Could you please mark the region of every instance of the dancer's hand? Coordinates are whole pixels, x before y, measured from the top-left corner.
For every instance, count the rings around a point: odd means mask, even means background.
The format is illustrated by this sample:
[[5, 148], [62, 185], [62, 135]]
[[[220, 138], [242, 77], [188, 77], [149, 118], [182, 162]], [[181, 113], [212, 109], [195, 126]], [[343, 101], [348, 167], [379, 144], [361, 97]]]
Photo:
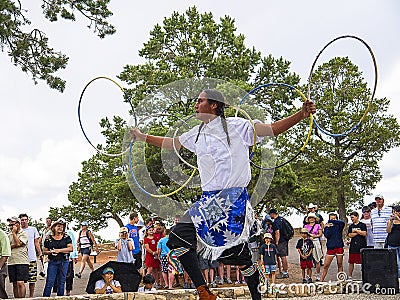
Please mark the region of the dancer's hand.
[[315, 114], [316, 110], [316, 107], [314, 102], [310, 100], [306, 100], [303, 104], [302, 108], [303, 118], [306, 118], [310, 116], [310, 113]]
[[145, 141], [146, 139], [146, 134], [141, 133], [139, 129], [135, 128], [131, 128], [130, 131], [130, 136], [133, 141]]

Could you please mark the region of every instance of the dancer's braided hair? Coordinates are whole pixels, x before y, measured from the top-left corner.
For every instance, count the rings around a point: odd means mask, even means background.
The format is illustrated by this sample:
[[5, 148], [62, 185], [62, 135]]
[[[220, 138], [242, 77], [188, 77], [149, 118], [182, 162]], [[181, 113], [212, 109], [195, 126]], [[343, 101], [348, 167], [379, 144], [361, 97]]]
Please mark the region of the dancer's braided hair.
[[[208, 103], [211, 104], [216, 103], [217, 105], [216, 111], [216, 115], [221, 117], [221, 122], [225, 133], [227, 138], [228, 145], [230, 146], [230, 138], [228, 132], [226, 119], [224, 113], [225, 103], [225, 99], [221, 92], [217, 90], [213, 89], [207, 89], [202, 91], [206, 94]], [[195, 143], [197, 142], [202, 128], [203, 128], [204, 124], [204, 122], [203, 121], [199, 127], [199, 131], [196, 137]]]

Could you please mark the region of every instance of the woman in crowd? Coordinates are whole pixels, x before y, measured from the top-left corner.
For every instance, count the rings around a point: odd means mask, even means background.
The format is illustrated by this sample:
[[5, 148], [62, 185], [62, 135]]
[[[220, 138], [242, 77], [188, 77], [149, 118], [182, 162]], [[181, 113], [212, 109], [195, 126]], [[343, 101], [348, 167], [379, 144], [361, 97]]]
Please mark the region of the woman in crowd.
[[51, 234], [46, 237], [44, 244], [44, 254], [48, 256], [49, 261], [48, 265], [46, 282], [43, 294], [44, 297], [50, 297], [52, 288], [55, 283], [57, 277], [57, 296], [63, 296], [64, 292], [66, 279], [69, 263], [69, 253], [73, 251], [72, 241], [69, 235], [65, 232], [66, 224], [63, 220], [57, 220], [51, 227]]
[[388, 248], [395, 249], [396, 249], [397, 254], [398, 276], [400, 279], [400, 205], [395, 205], [397, 206], [393, 206], [393, 212], [387, 224], [387, 233], [388, 231], [387, 242]]
[[320, 261], [323, 256], [322, 247], [320, 240], [322, 236], [322, 228], [320, 224], [318, 223], [319, 219], [316, 215], [315, 213], [309, 213], [306, 218], [306, 224], [304, 225], [304, 229], [305, 227], [309, 233], [309, 238], [313, 241], [313, 245], [314, 247], [312, 253], [313, 259], [315, 263], [316, 271], [316, 281], [320, 281], [320, 272], [321, 270]]
[[93, 265], [90, 260], [90, 254], [92, 250], [93, 245], [94, 246], [96, 250], [97, 253], [98, 251], [98, 247], [95, 239], [92, 233], [88, 228], [88, 222], [85, 221], [81, 223], [82, 228], [79, 233], [77, 245], [80, 252], [82, 256], [80, 270], [76, 275], [79, 279], [81, 276], [86, 265], [87, 264], [91, 270], [91, 271], [95, 271]]

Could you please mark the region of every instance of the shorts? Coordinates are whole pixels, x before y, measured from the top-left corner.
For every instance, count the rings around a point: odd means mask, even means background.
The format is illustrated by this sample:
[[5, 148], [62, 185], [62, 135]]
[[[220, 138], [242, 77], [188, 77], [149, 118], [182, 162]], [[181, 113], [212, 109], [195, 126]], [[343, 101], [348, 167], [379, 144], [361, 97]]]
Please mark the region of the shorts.
[[83, 256], [85, 254], [90, 255], [91, 251], [91, 247], [86, 247], [88, 248], [80, 248], [80, 252]]
[[264, 270], [265, 274], [269, 275], [270, 274], [272, 273], [270, 272], [276, 272], [277, 268], [277, 266], [275, 265], [264, 265]]
[[206, 259], [200, 256], [199, 257], [199, 263], [201, 270], [211, 269], [218, 268], [219, 263], [215, 260]]
[[313, 268], [313, 263], [312, 259], [308, 260], [300, 260], [300, 265], [301, 269], [309, 269]]
[[161, 272], [164, 273], [168, 273], [170, 269], [170, 265], [167, 257], [165, 254], [165, 256], [161, 256], [160, 258]]
[[283, 242], [279, 242], [277, 248], [278, 252], [278, 256], [281, 257], [289, 256], [288, 255], [288, 241], [281, 241]]
[[344, 251], [343, 247], [339, 247], [341, 248], [328, 249], [326, 254], [329, 255], [334, 255], [332, 256], [339, 255], [344, 255]]
[[29, 277], [28, 282], [31, 283], [35, 283], [37, 280], [37, 262], [35, 261], [31, 261], [29, 264]]
[[361, 264], [361, 254], [359, 253], [349, 253], [349, 256], [348, 263], [353, 264]]
[[8, 274], [10, 283], [21, 281], [27, 282], [29, 278], [29, 264], [18, 264], [14, 265], [8, 265]]

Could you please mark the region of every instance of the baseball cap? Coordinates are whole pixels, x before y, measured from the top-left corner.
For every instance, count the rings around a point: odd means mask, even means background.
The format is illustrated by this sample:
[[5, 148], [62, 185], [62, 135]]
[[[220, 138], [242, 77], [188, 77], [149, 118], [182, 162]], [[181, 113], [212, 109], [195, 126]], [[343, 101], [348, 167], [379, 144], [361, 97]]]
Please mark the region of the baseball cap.
[[114, 269], [110, 267], [107, 267], [103, 269], [102, 274], [105, 274], [110, 273], [114, 274]]
[[382, 194], [378, 194], [375, 196], [375, 200], [377, 198], [381, 199], [385, 199], [384, 198]]
[[141, 220], [140, 219], [136, 225], [138, 227], [144, 227], [144, 222]]
[[20, 223], [20, 218], [16, 217], [18, 216], [14, 216], [7, 219], [8, 222], [16, 222]]
[[82, 224], [80, 225], [84, 226], [88, 226], [88, 222], [86, 221], [84, 221], [80, 223]]
[[126, 232], [127, 233], [128, 232], [128, 228], [126, 227], [121, 227], [119, 231], [121, 233], [122, 232]]
[[311, 202], [308, 206], [308, 209], [315, 208], [318, 206], [312, 203]]

